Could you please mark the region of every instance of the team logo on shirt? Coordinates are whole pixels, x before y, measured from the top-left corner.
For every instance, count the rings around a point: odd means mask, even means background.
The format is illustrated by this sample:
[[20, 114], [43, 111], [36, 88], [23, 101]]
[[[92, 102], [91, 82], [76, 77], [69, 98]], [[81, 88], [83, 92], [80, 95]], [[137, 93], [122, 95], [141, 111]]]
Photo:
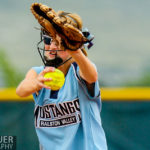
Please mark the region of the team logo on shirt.
[[76, 99], [72, 101], [68, 101], [56, 104], [48, 104], [41, 107], [42, 106], [37, 106], [35, 109], [35, 126], [38, 127], [58, 127], [70, 125], [79, 123], [80, 121], [81, 123], [81, 116], [79, 104], [79, 99]]

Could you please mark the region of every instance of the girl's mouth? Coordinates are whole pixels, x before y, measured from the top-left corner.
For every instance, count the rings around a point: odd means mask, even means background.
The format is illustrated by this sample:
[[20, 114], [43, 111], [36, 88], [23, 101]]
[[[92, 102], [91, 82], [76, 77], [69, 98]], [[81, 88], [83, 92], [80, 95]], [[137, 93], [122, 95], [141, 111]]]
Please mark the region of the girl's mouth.
[[57, 51], [53, 50], [51, 50], [49, 54], [52, 55], [57, 55]]

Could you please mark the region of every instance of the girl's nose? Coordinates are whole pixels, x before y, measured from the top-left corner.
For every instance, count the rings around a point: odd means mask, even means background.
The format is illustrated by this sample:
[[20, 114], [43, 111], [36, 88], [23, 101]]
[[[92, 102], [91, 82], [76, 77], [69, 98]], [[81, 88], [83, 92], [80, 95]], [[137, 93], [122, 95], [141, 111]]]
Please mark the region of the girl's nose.
[[45, 50], [49, 50], [50, 49], [50, 45], [45, 44]]
[[58, 47], [55, 42], [52, 42], [50, 46], [50, 49], [53, 50], [57, 50], [58, 48]]

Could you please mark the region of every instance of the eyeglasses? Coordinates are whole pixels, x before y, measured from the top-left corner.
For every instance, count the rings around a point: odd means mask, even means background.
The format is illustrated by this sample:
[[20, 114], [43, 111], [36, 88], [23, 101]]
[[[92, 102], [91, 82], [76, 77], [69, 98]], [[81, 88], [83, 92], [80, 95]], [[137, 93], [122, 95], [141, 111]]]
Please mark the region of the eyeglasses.
[[41, 41], [44, 41], [45, 44], [50, 45], [52, 40], [52, 36], [51, 38], [45, 30], [41, 30]]
[[52, 38], [50, 36], [46, 35], [42, 35], [44, 43], [48, 45], [50, 45], [52, 40]]
[[[41, 31], [40, 35], [41, 39], [37, 44], [37, 48], [40, 54], [40, 51], [43, 51], [43, 55], [45, 51], [52, 51], [54, 50], [49, 49], [51, 50], [46, 50], [45, 47], [45, 45], [43, 44], [50, 45], [51, 45], [52, 42], [55, 42], [57, 46], [57, 41], [55, 40], [50, 36], [48, 34], [46, 31], [41, 29]], [[63, 51], [65, 50], [61, 49], [57, 48], [59, 49], [54, 51]]]

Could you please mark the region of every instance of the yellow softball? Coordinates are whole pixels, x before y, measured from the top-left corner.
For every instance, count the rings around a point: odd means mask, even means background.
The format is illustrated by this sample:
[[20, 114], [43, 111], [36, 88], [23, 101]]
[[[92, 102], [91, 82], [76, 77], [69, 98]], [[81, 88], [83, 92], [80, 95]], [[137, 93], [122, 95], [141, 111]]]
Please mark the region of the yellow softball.
[[58, 69], [54, 69], [56, 70], [53, 72], [49, 72], [44, 74], [44, 78], [52, 78], [52, 81], [45, 81], [44, 84], [50, 87], [52, 91], [53, 89], [55, 91], [60, 89], [63, 85], [65, 81], [65, 78], [63, 72]]

